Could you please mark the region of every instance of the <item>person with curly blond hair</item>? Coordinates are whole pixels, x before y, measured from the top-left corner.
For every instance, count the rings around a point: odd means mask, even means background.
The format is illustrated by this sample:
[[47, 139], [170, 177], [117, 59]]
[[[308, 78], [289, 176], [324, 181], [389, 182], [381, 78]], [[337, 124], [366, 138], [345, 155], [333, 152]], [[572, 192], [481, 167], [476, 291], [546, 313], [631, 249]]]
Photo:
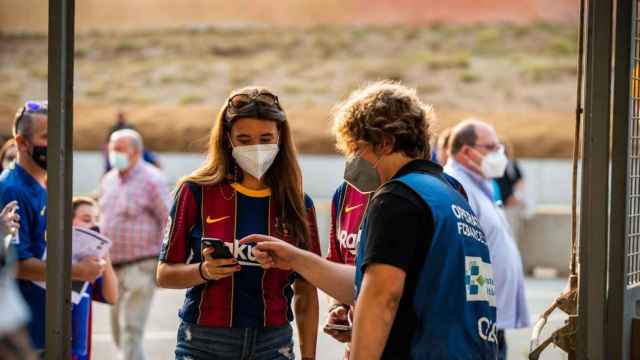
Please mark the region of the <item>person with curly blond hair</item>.
[[253, 235], [244, 238], [241, 243], [257, 243], [256, 257], [263, 267], [291, 269], [342, 303], [355, 304], [350, 359], [496, 359], [496, 326], [495, 289], [489, 252], [484, 234], [458, 183], [444, 174], [441, 166], [425, 159], [429, 153], [429, 128], [434, 111], [416, 96], [415, 90], [394, 82], [383, 81], [375, 83], [356, 91], [335, 110], [335, 130], [338, 148], [347, 156], [344, 180], [363, 193], [371, 193], [369, 208], [358, 237], [355, 267], [328, 261], [271, 236]]

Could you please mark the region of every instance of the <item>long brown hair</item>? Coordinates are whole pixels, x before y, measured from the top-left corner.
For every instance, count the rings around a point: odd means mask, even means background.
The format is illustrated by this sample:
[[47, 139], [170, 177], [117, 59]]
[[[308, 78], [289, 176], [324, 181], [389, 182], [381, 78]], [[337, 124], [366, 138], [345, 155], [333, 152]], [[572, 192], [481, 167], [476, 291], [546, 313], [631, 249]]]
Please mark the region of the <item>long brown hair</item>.
[[[273, 214], [279, 217], [280, 230], [289, 233], [296, 245], [308, 250], [310, 235], [304, 196], [301, 170], [297, 160], [297, 153], [288, 121], [278, 122], [279, 138], [279, 151], [273, 163], [262, 180], [271, 190], [273, 199], [280, 207], [280, 214]], [[225, 127], [225, 115], [229, 101], [225, 101], [217, 116], [210, 135], [207, 158], [203, 164], [189, 175], [182, 178], [178, 181], [178, 189], [186, 182], [204, 185], [218, 184], [226, 181], [241, 181], [242, 174], [232, 156], [232, 149], [229, 139], [230, 130], [233, 125]], [[242, 92], [271, 91], [260, 87], [248, 87], [233, 91], [232, 95]], [[275, 121], [269, 119], [263, 121]]]

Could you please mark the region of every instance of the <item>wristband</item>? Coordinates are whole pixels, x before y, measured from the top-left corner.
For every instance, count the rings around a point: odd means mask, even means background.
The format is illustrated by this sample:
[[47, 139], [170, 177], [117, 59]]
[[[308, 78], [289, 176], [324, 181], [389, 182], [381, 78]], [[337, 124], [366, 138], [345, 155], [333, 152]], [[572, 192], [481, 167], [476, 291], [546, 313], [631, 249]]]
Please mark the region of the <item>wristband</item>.
[[198, 269], [200, 277], [207, 282], [211, 280], [209, 279], [207, 279], [204, 275], [202, 271], [202, 266], [204, 262], [200, 262], [199, 265]]

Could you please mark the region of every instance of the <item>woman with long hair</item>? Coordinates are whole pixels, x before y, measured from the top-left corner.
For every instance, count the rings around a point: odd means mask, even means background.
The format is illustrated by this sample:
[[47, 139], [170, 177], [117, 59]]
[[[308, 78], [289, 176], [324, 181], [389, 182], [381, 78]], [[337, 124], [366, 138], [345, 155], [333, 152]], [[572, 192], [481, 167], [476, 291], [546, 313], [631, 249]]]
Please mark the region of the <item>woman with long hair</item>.
[[176, 359], [294, 359], [291, 321], [295, 318], [298, 327], [300, 350], [303, 359], [314, 359], [318, 322], [318, 301], [316, 289], [297, 274], [286, 270], [263, 270], [256, 261], [252, 245], [240, 245], [238, 239], [251, 234], [261, 234], [282, 237], [297, 247], [319, 253], [317, 227], [313, 202], [302, 190], [302, 177], [288, 121], [276, 95], [264, 88], [250, 87], [233, 91], [220, 111], [211, 132], [207, 159], [201, 167], [179, 181], [161, 252], [156, 281], [161, 288], [187, 289], [185, 302], [179, 312], [181, 320], [177, 336]]

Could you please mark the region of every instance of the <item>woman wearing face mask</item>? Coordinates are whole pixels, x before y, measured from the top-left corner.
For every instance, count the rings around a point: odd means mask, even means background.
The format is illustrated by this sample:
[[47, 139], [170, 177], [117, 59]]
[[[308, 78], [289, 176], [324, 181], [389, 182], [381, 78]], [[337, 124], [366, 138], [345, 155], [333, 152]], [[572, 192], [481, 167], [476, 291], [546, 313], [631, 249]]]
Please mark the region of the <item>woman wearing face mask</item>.
[[16, 143], [14, 139], [9, 139], [0, 149], [0, 173], [5, 169], [11, 168], [10, 167], [16, 159], [18, 150]]
[[283, 270], [263, 270], [256, 261], [252, 246], [240, 245], [238, 239], [253, 233], [282, 236], [292, 245], [319, 253], [319, 248], [315, 214], [312, 202], [302, 191], [301, 173], [286, 116], [276, 96], [265, 88], [250, 87], [233, 92], [222, 108], [211, 131], [208, 158], [202, 166], [179, 182], [164, 240], [157, 272], [157, 282], [160, 287], [180, 289], [187, 288], [186, 300], [178, 315], [182, 321], [177, 335], [176, 359], [293, 359], [292, 321], [295, 313], [303, 359], [314, 359], [318, 322], [318, 302], [316, 289], [295, 273]]

